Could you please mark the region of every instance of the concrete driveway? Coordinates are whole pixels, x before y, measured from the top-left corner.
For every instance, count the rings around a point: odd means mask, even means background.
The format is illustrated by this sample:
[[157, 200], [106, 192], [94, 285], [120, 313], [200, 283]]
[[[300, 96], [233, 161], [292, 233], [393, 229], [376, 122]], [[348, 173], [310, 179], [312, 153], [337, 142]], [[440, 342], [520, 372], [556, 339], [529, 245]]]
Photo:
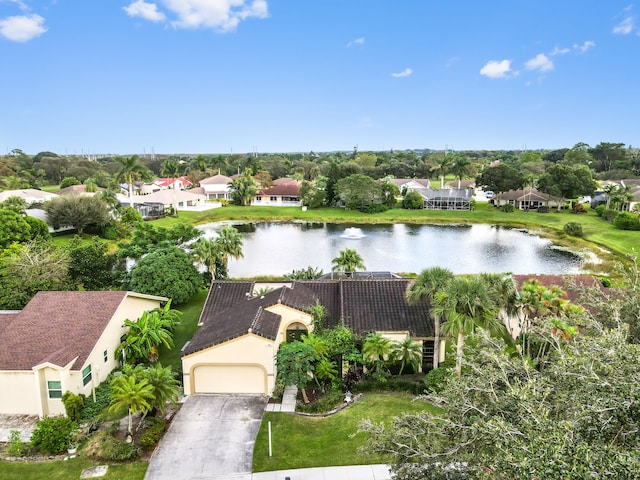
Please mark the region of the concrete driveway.
[[254, 444], [261, 422], [267, 401], [266, 397], [258, 395], [224, 394], [190, 395], [177, 413], [159, 446], [153, 454], [144, 480], [231, 479], [251, 478], [252, 457]]

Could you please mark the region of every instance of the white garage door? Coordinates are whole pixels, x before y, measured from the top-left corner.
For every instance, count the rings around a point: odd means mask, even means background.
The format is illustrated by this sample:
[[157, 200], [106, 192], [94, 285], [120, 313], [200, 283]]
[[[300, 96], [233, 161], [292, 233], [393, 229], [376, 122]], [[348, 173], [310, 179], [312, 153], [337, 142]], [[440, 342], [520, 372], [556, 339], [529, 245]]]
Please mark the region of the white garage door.
[[257, 366], [235, 365], [199, 365], [193, 370], [195, 393], [249, 393], [266, 394], [267, 385], [266, 382], [266, 372], [261, 368]]

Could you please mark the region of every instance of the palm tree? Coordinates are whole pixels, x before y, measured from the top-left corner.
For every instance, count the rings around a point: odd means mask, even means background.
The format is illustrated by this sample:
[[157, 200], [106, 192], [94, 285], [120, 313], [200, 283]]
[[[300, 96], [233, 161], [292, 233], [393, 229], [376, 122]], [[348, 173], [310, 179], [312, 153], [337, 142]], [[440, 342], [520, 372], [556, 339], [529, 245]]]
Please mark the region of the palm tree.
[[332, 260], [333, 268], [332, 266], [332, 271], [343, 272], [349, 275], [356, 271], [357, 268], [364, 270], [365, 266], [362, 258], [358, 252], [353, 249], [347, 248], [339, 252], [339, 255]]
[[181, 313], [175, 310], [170, 309], [170, 302], [168, 302], [162, 309], [155, 309], [149, 312], [144, 312], [140, 318], [135, 321], [125, 320], [124, 326], [129, 328], [116, 352], [118, 356], [124, 353], [125, 360], [132, 364], [137, 360], [144, 360], [154, 363], [157, 359], [157, 350], [160, 345], [163, 345], [170, 350], [174, 345], [172, 332], [179, 322]]
[[173, 215], [178, 216], [176, 196], [176, 180], [180, 175], [180, 166], [179, 162], [175, 159], [170, 157], [162, 165], [161, 170], [161, 174], [167, 178], [171, 178], [172, 182], [172, 201]]
[[126, 409], [128, 412], [128, 432], [131, 437], [133, 435], [132, 420], [132, 415], [140, 411], [145, 412], [151, 409], [153, 398], [154, 400], [153, 388], [146, 379], [139, 379], [135, 371], [128, 374], [123, 374], [115, 378], [111, 383], [111, 402], [109, 406], [109, 411], [116, 412]]
[[180, 382], [176, 379], [171, 366], [163, 367], [159, 364], [155, 364], [145, 369], [142, 373], [142, 377], [152, 388], [152, 393], [153, 397], [150, 403], [152, 408], [156, 409], [163, 415], [165, 414], [167, 401], [175, 406], [179, 397], [180, 391]]
[[[492, 273], [482, 273], [478, 276], [488, 286], [491, 297], [499, 309], [499, 315], [502, 316], [506, 327], [509, 318], [513, 318], [518, 314], [520, 301], [518, 290], [513, 278], [510, 274]], [[513, 344], [513, 336], [505, 330], [509, 334], [503, 339], [509, 344]]]
[[214, 239], [209, 239], [201, 237], [191, 247], [192, 254], [195, 258], [196, 263], [207, 268], [212, 280], [216, 280], [217, 276], [216, 266], [221, 257], [221, 253], [218, 245]]
[[25, 180], [17, 176], [6, 176], [1, 179], [3, 185], [4, 185], [7, 190], [17, 190], [25, 188], [29, 186], [29, 183]]
[[[432, 303], [437, 293], [450, 281], [454, 278], [454, 274], [448, 269], [437, 266], [424, 270], [418, 275], [415, 281], [411, 283], [407, 290], [406, 295], [408, 303], [413, 304], [424, 302]], [[434, 354], [433, 365], [437, 367], [440, 356], [440, 340], [441, 318], [435, 315], [432, 308], [431, 314], [434, 321]]]
[[371, 333], [365, 338], [362, 349], [363, 359], [365, 362], [373, 365], [375, 369], [376, 374], [382, 374], [386, 362], [389, 358], [393, 350], [392, 341], [378, 333]]
[[435, 296], [433, 309], [436, 316], [446, 319], [442, 326], [442, 331], [447, 335], [457, 336], [456, 363], [456, 374], [461, 375], [461, 369], [464, 343], [466, 334], [470, 333], [478, 326], [487, 330], [493, 334], [499, 333], [503, 335], [504, 325], [497, 317], [497, 307], [492, 300], [490, 291], [485, 282], [478, 276], [470, 277], [455, 277], [440, 291]]
[[412, 335], [408, 335], [402, 342], [397, 342], [393, 347], [391, 358], [397, 362], [401, 362], [401, 367], [398, 375], [402, 375], [405, 365], [410, 365], [416, 373], [418, 371], [422, 358], [422, 352], [421, 345], [415, 342], [411, 336]]
[[238, 230], [230, 226], [225, 226], [218, 232], [218, 236], [215, 241], [219, 248], [221, 257], [224, 263], [225, 267], [228, 267], [228, 261], [230, 257], [236, 259], [236, 260], [243, 257], [242, 246], [242, 236]]
[[446, 155], [439, 157], [435, 159], [435, 165], [430, 169], [433, 171], [437, 171], [440, 176], [441, 180], [441, 188], [444, 188], [444, 180], [452, 165], [452, 156]]
[[128, 184], [129, 200], [130, 206], [133, 207], [133, 185], [134, 177], [138, 175], [143, 175], [147, 170], [145, 166], [141, 163], [138, 155], [133, 155], [129, 157], [117, 157], [116, 160], [120, 167], [116, 175], [116, 179], [119, 181], [123, 181]]
[[462, 188], [461, 187], [461, 182], [464, 178], [472, 175], [474, 170], [469, 157], [462, 155], [455, 155], [452, 164], [449, 169], [449, 172], [453, 174], [458, 180], [458, 189]]

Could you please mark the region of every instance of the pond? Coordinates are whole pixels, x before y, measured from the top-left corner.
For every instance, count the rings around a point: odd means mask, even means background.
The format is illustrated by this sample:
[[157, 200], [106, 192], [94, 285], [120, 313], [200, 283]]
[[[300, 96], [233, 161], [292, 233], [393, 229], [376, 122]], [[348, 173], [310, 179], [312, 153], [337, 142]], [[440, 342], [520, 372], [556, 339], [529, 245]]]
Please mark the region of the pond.
[[550, 241], [517, 229], [483, 224], [465, 225], [363, 224], [358, 225], [302, 222], [241, 222], [229, 221], [212, 223], [201, 226], [207, 237], [212, 237], [224, 224], [236, 227], [243, 235], [243, 258], [229, 261], [229, 273], [232, 278], [244, 278], [265, 275], [281, 275], [309, 266], [321, 269], [324, 273], [331, 272], [332, 260], [345, 248], [355, 249], [362, 257], [368, 271], [416, 272], [435, 265], [445, 267], [457, 274], [489, 272], [509, 272], [519, 274], [574, 274], [580, 271], [582, 259], [577, 255], [555, 248]]

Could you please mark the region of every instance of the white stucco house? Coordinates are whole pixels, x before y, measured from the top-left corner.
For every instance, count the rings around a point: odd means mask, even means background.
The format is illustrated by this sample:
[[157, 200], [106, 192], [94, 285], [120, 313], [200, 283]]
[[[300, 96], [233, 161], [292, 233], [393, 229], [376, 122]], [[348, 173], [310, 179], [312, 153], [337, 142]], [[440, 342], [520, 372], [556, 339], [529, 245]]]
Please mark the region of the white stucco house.
[[[263, 295], [254, 295], [256, 287], [255, 282], [232, 281], [213, 282], [200, 318], [201, 327], [192, 339], [181, 349], [185, 395], [200, 393], [256, 393], [270, 395], [275, 385], [276, 373], [275, 356], [281, 343], [287, 339], [295, 338], [312, 330], [312, 318], [308, 310], [318, 302], [325, 307], [327, 315], [325, 325], [330, 328], [342, 323], [359, 336], [375, 331], [390, 339], [400, 341], [410, 334], [414, 341], [422, 345], [423, 357], [422, 368], [426, 370], [443, 361], [444, 349], [443, 340], [437, 339], [431, 314], [427, 304], [408, 305], [405, 295], [410, 279], [353, 279], [343, 278], [338, 280], [297, 281], [286, 283]], [[437, 340], [439, 349], [434, 348]]]
[[232, 190], [229, 184], [232, 182], [232, 178], [220, 174], [201, 180], [199, 184], [208, 200], [231, 200], [231, 192]]
[[135, 320], [141, 316], [143, 312], [159, 308], [166, 298], [122, 291], [53, 291], [37, 293], [22, 311], [0, 312], [0, 414], [57, 415], [66, 413], [60, 397], [67, 391], [91, 397], [92, 389], [98, 386], [117, 365], [115, 352], [126, 329], [123, 325], [126, 319]]
[[57, 194], [43, 191], [35, 189], [22, 189], [18, 190], [7, 190], [0, 192], [0, 203], [12, 197], [18, 197], [26, 201], [27, 204], [38, 203], [48, 201], [58, 196]]
[[252, 206], [301, 206], [300, 191], [301, 182], [295, 181], [293, 181], [278, 185], [274, 185], [268, 188], [260, 190], [254, 197], [251, 203]]

